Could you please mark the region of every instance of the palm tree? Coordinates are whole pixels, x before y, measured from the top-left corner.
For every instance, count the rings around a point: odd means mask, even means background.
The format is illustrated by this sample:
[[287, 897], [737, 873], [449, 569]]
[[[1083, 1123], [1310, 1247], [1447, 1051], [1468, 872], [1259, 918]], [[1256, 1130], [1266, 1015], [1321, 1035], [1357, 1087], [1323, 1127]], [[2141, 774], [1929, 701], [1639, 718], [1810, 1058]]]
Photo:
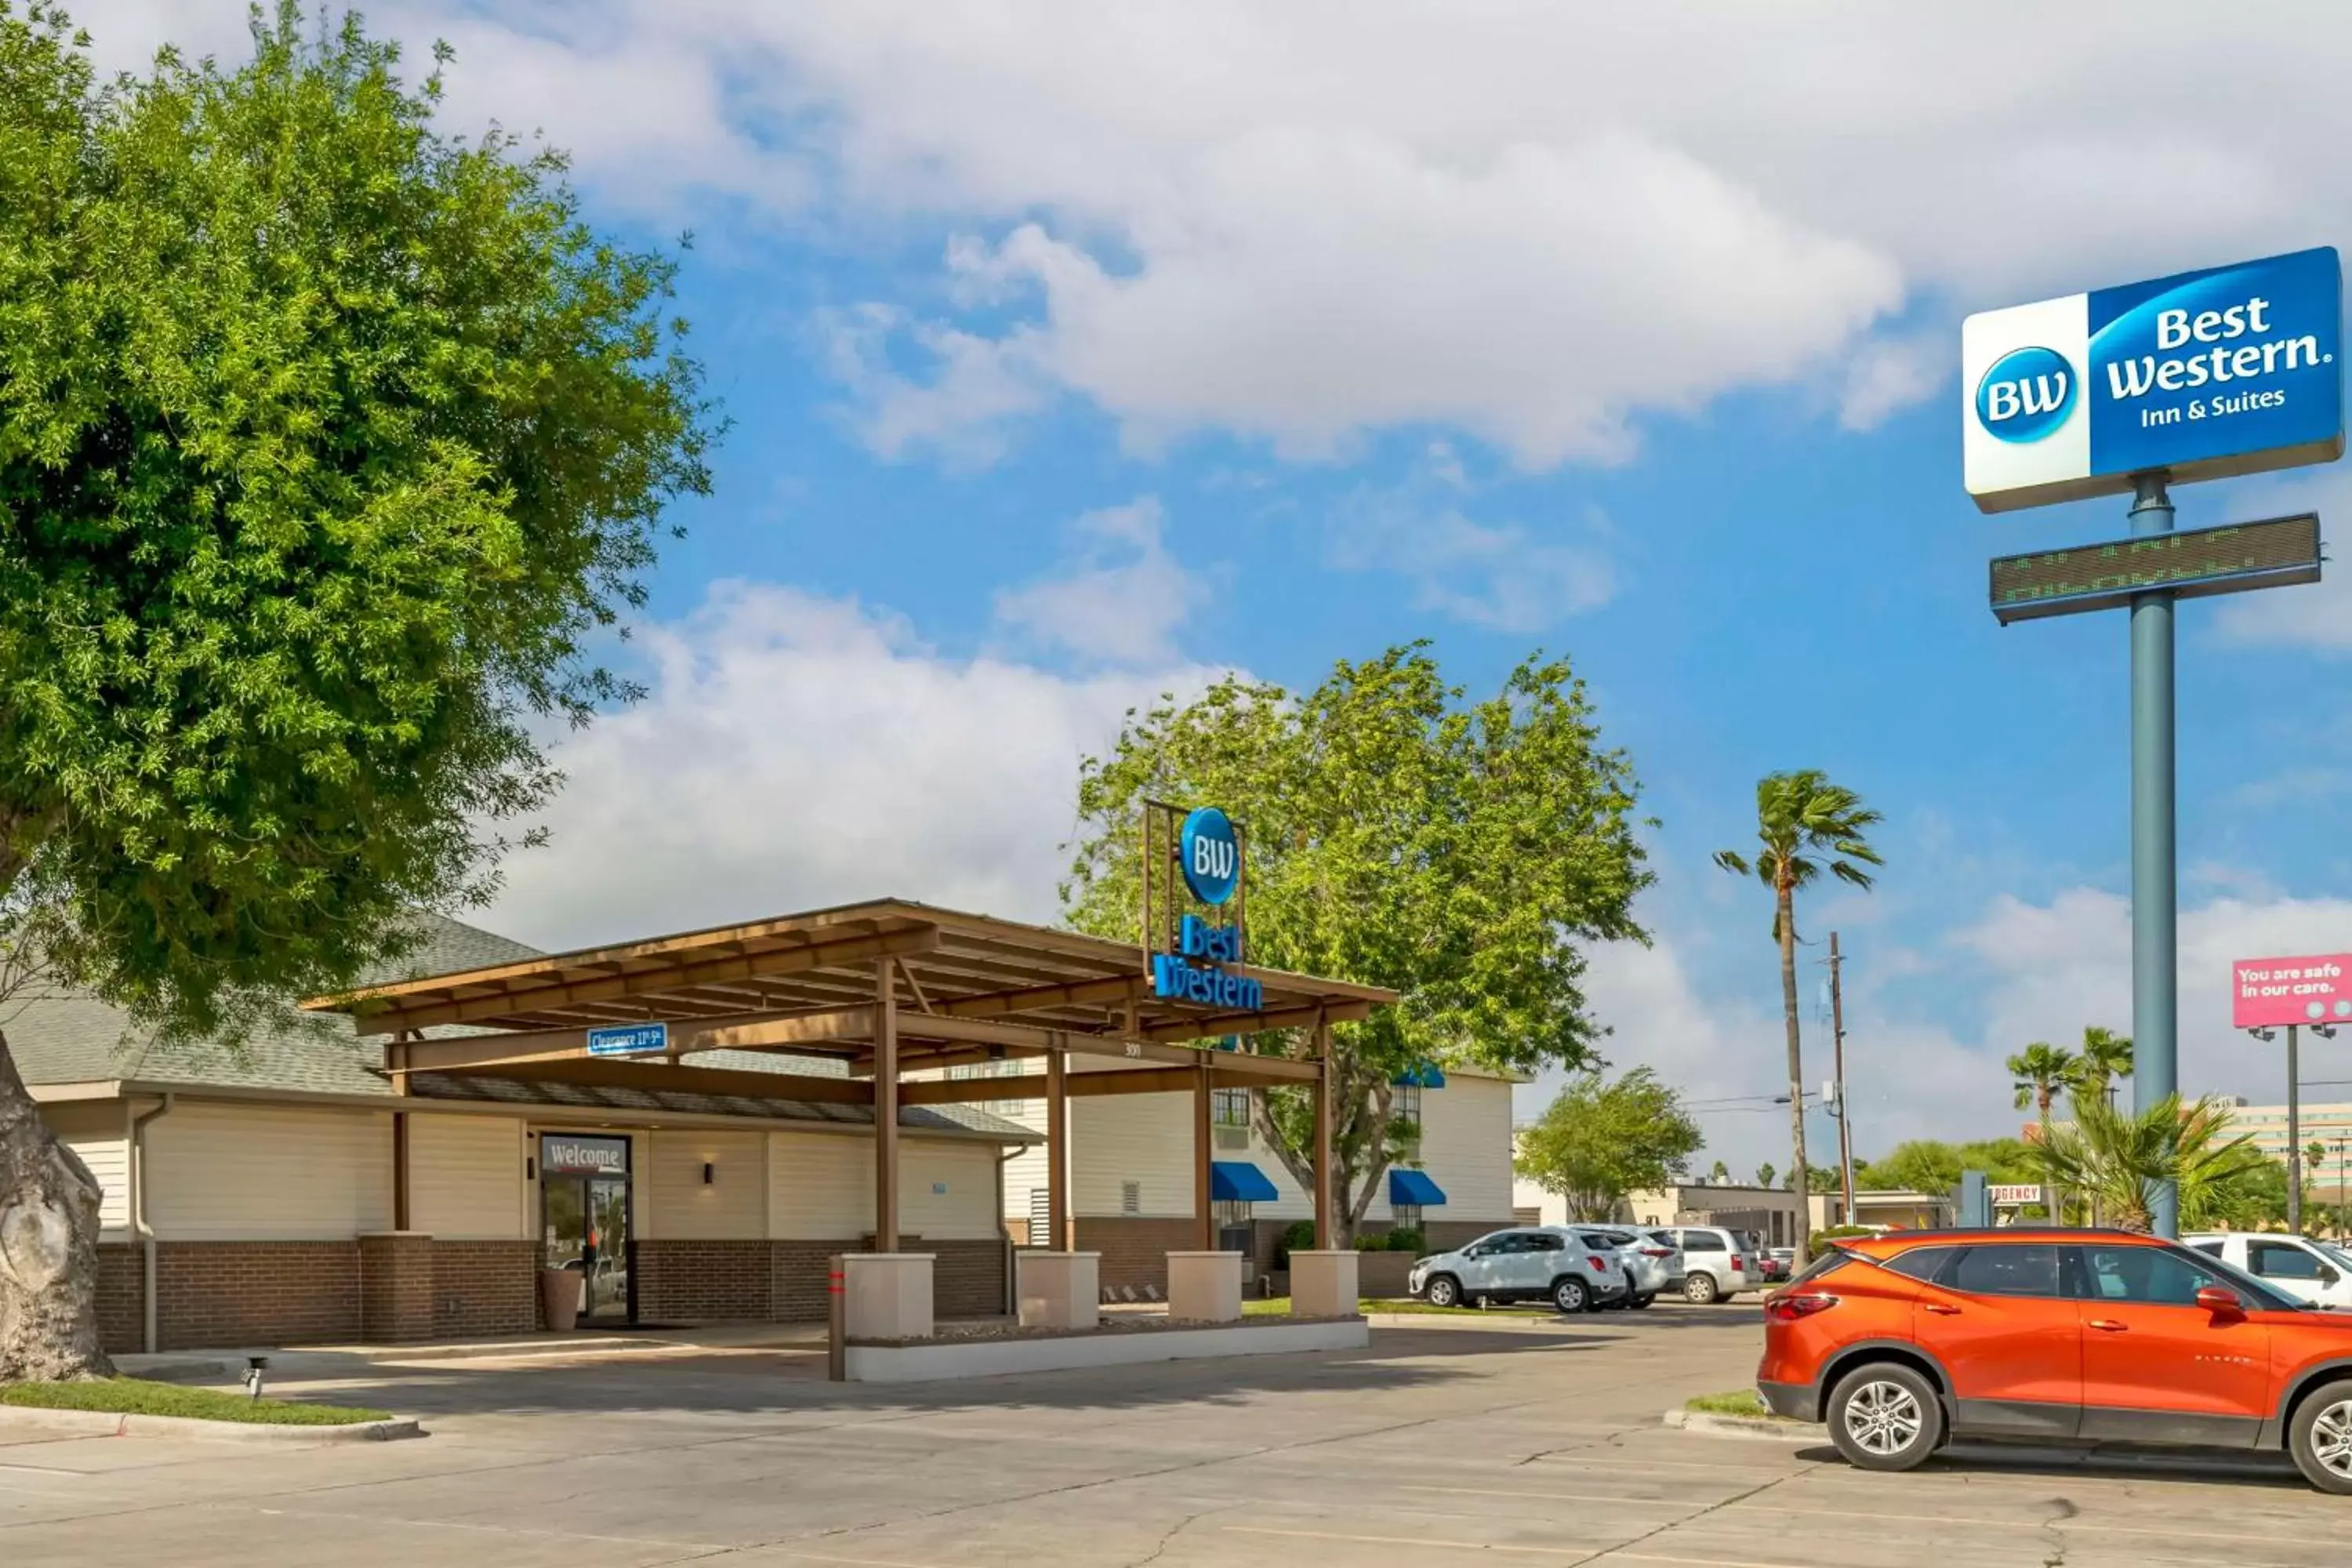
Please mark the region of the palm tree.
[[2078, 1105], [2086, 1098], [2107, 1098], [2116, 1079], [2131, 1077], [2133, 1066], [2133, 1040], [2102, 1026], [2093, 1026], [2084, 1027], [2082, 1047], [2075, 1056], [2075, 1079], [2068, 1085], [2069, 1097]]
[[2211, 1097], [2184, 1107], [2176, 1094], [2136, 1113], [2123, 1112], [2099, 1100], [2079, 1105], [2074, 1125], [2051, 1128], [2028, 1154], [2047, 1183], [2091, 1195], [2122, 1228], [2145, 1233], [2152, 1229], [2152, 1203], [2159, 1183], [2176, 1183], [2182, 1228], [2203, 1227], [2234, 1215], [2266, 1162], [2247, 1134], [2229, 1135], [2230, 1112]]
[[1755, 1174], [1756, 1185], [1768, 1189], [1773, 1185], [1776, 1173], [1774, 1166], [1768, 1162], [1759, 1164]]
[[1714, 1163], [1708, 1180], [1715, 1184], [1728, 1184], [1731, 1173], [1727, 1165], [1723, 1160], [1718, 1160]]
[[[2041, 1138], [2046, 1142], [2050, 1134], [2050, 1114], [2054, 1097], [2062, 1090], [2075, 1087], [2080, 1081], [2081, 1067], [2073, 1053], [2044, 1042], [2034, 1042], [2024, 1052], [2011, 1056], [2005, 1065], [2014, 1080], [2014, 1107], [2021, 1110], [2031, 1104], [2036, 1107]], [[2054, 1220], [2063, 1220], [2055, 1192], [2044, 1187], [2044, 1207]], [[2095, 1097], [2104, 1102], [2104, 1092]]]
[[[1757, 786], [1759, 851], [1751, 859], [1729, 849], [1717, 851], [1713, 858], [1719, 867], [1737, 875], [1755, 875], [1772, 889], [1776, 905], [1772, 933], [1780, 950], [1792, 1136], [1792, 1185], [1801, 1192], [1808, 1188], [1799, 999], [1795, 966], [1794, 893], [1816, 880], [1824, 868], [1839, 880], [1867, 889], [1874, 879], [1863, 868], [1884, 864], [1864, 836], [1884, 818], [1851, 790], [1833, 784], [1818, 769], [1768, 774]], [[1804, 1226], [1795, 1239], [1795, 1266], [1801, 1271], [1808, 1261]]]

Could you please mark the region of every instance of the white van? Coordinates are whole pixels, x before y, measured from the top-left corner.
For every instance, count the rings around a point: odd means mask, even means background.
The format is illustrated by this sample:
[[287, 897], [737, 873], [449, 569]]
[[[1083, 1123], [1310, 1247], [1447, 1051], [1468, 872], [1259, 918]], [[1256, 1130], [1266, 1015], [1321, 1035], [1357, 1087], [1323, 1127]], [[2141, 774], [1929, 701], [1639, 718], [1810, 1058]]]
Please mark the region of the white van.
[[1705, 1304], [1731, 1298], [1761, 1283], [1761, 1266], [1752, 1235], [1722, 1227], [1703, 1226], [1676, 1226], [1654, 1228], [1651, 1233], [1679, 1247], [1685, 1266], [1684, 1294], [1688, 1302]]
[[2204, 1233], [2184, 1237], [2184, 1243], [2251, 1274], [2284, 1294], [2328, 1310], [2352, 1310], [2352, 1255], [2327, 1242], [2284, 1233]]

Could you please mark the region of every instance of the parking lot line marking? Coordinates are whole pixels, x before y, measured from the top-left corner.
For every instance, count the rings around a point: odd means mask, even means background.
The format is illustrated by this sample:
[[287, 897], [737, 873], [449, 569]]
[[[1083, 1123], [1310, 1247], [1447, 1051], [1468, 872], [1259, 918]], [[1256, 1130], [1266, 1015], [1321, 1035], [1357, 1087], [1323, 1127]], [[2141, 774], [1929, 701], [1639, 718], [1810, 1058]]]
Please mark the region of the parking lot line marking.
[[[1489, 1542], [1472, 1540], [1450, 1540], [1352, 1533], [1256, 1526], [1223, 1526], [1227, 1532], [1359, 1543], [1505, 1552], [1589, 1560], [1589, 1549], [1581, 1547], [1552, 1547]], [[1797, 1565], [1778, 1565], [1778, 1568], [1797, 1568]]]
[[1387, 1489], [1436, 1494], [1522, 1499], [1526, 1500], [1630, 1504], [1635, 1506], [1654, 1507], [1707, 1506], [1681, 1499], [1643, 1499], [1607, 1494], [1586, 1494], [1517, 1489], [1450, 1487], [1406, 1484]]
[[2340, 1536], [2311, 1537], [2256, 1533], [2243, 1531], [2207, 1531], [2178, 1527], [2141, 1527], [2085, 1521], [2078, 1517], [2046, 1521], [2005, 1521], [1982, 1516], [1942, 1516], [1810, 1508], [1776, 1504], [1759, 1504], [1747, 1507], [1745, 1511], [1838, 1519], [2020, 1529], [2201, 1539], [2265, 1544], [2334, 1546], [2341, 1543]]

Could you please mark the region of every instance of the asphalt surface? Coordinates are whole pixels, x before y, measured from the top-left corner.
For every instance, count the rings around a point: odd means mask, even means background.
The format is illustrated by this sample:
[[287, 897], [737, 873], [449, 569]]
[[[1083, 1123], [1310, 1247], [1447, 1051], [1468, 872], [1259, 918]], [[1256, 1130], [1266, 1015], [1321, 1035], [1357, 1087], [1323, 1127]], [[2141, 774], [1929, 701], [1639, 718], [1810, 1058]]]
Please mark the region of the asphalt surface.
[[0, 1431], [0, 1565], [463, 1564], [862, 1564], [871, 1568], [962, 1568], [988, 1564], [1426, 1564], [1465, 1554], [1542, 1564], [1706, 1564], [1726, 1568], [2340, 1563], [2352, 1534], [2352, 1501], [2311, 1493], [2282, 1461], [2158, 1469], [2133, 1462], [1979, 1449], [1893, 1478], [1853, 1472], [1822, 1443], [1698, 1436], [1664, 1429], [1661, 1413], [1694, 1394], [1745, 1385], [1761, 1333], [1753, 1306], [1660, 1306], [1554, 1325], [1489, 1318], [1461, 1326], [1378, 1329], [1367, 1352], [1182, 1363], [873, 1391], [824, 1384], [809, 1351], [694, 1350], [587, 1361], [545, 1356], [394, 1366], [274, 1390], [371, 1403], [425, 1417], [433, 1436], [397, 1444], [258, 1448], [176, 1439], [50, 1436]]

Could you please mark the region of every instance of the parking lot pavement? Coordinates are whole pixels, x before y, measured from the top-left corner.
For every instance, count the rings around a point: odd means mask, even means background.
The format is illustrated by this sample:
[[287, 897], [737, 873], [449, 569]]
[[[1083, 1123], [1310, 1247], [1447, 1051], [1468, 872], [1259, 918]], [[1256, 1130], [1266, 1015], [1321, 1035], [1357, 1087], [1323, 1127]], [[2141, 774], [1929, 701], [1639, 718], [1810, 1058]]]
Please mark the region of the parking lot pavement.
[[426, 1415], [430, 1439], [281, 1452], [151, 1438], [0, 1442], [0, 1564], [18, 1565], [372, 1563], [800, 1565], [941, 1568], [992, 1564], [1413, 1564], [1471, 1551], [1534, 1564], [1708, 1564], [1729, 1568], [1879, 1568], [1885, 1564], [2317, 1564], [2339, 1560], [2352, 1502], [2310, 1493], [2286, 1468], [2245, 1466], [2218, 1477], [2029, 1456], [1975, 1454], [1894, 1478], [1850, 1471], [1823, 1446], [1668, 1432], [1660, 1413], [1695, 1393], [1740, 1387], [1751, 1373], [1761, 1331], [1753, 1308], [1659, 1307], [1530, 1329], [1452, 1325], [1381, 1329], [1366, 1352], [1133, 1367], [911, 1388], [845, 1388], [811, 1378], [804, 1352], [739, 1351], [571, 1362], [536, 1358], [373, 1367], [341, 1382], [288, 1386]]

